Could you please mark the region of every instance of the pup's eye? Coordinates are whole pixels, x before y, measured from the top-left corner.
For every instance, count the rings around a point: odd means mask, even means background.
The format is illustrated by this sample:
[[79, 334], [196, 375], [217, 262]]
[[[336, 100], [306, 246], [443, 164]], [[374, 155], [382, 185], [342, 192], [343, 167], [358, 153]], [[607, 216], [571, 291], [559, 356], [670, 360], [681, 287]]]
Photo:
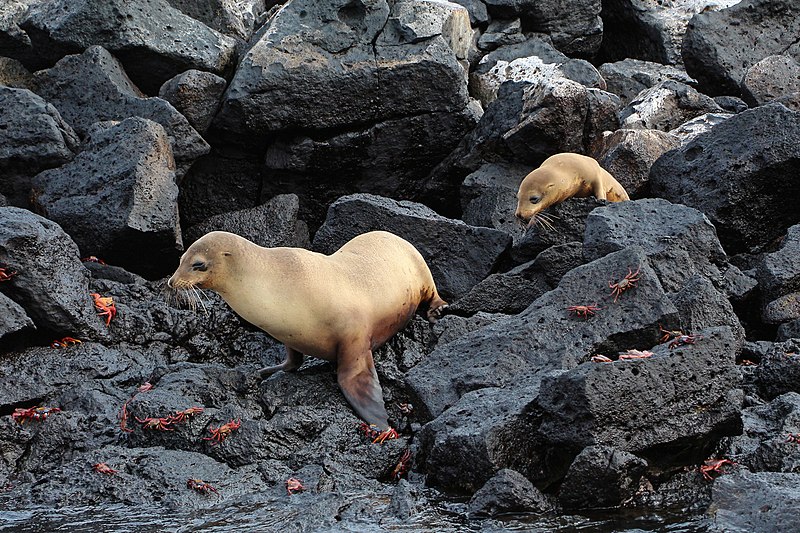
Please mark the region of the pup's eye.
[[206, 271], [207, 267], [205, 263], [201, 261], [197, 261], [191, 265], [192, 270], [199, 271]]
[[541, 199], [541, 197], [539, 196], [533, 196], [529, 198], [529, 201], [534, 204], [539, 203], [539, 202]]

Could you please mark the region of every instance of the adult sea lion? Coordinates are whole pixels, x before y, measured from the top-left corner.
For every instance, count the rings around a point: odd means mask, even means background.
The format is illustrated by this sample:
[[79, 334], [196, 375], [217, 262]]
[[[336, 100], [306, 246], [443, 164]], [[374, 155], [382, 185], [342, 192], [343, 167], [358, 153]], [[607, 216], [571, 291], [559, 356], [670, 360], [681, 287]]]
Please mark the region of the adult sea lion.
[[167, 283], [172, 288], [190, 290], [195, 287], [215, 291], [244, 319], [262, 329], [285, 345], [287, 356], [282, 364], [261, 369], [259, 374], [264, 377], [279, 370], [291, 371], [301, 366], [304, 354], [336, 362], [338, 383], [347, 400], [363, 419], [383, 431], [389, 427], [381, 389], [374, 365], [372, 350], [381, 345], [407, 324], [417, 310], [425, 311], [429, 321], [435, 321], [447, 303], [439, 296], [430, 271], [422, 256], [410, 243], [395, 235], [384, 231], [369, 232], [355, 237], [329, 256], [299, 248], [263, 248], [233, 233], [214, 231], [194, 242], [181, 257], [179, 266]]
[[518, 219], [531, 225], [535, 223], [539, 214], [546, 209], [569, 198], [593, 196], [599, 199], [617, 202], [629, 200], [628, 194], [615, 178], [600, 166], [595, 159], [575, 153], [560, 153], [550, 157], [523, 179], [519, 187], [517, 195], [518, 203], [515, 215]]

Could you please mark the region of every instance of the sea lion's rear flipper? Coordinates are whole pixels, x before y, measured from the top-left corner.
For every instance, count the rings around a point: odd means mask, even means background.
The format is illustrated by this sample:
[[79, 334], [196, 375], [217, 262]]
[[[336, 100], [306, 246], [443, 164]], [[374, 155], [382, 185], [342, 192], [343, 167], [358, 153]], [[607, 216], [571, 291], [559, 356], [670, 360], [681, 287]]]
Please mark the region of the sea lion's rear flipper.
[[286, 347], [286, 360], [282, 363], [278, 365], [263, 368], [258, 371], [260, 378], [265, 378], [274, 373], [281, 370], [286, 371], [293, 371], [299, 368], [302, 364], [304, 360], [304, 355], [301, 353], [287, 346]]
[[382, 391], [374, 365], [372, 353], [369, 349], [355, 350], [352, 346], [340, 348], [337, 355], [338, 365], [338, 383], [345, 397], [359, 416], [369, 424], [374, 424], [381, 431], [388, 429], [388, 415], [385, 409]]

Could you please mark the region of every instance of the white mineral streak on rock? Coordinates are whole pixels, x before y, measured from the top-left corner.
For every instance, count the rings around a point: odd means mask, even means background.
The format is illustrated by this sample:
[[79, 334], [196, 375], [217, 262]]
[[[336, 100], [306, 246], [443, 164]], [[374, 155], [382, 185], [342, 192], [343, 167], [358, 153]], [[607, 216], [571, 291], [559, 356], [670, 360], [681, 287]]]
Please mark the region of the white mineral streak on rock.
[[490, 103], [496, 99], [498, 90], [501, 84], [507, 81], [526, 82], [533, 84], [538, 84], [544, 81], [564, 77], [560, 64], [550, 63], [544, 63], [538, 56], [532, 56], [515, 59], [510, 62], [503, 60], [498, 60], [494, 67], [484, 74], [473, 74], [472, 83], [475, 97], [479, 99], [485, 108]]

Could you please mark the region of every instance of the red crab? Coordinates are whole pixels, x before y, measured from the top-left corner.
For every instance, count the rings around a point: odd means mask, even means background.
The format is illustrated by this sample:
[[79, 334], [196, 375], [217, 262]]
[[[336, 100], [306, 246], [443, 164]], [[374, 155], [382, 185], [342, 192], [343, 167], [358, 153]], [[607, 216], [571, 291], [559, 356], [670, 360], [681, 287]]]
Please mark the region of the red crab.
[[155, 418], [149, 417], [142, 419], [136, 417], [137, 421], [143, 424], [143, 429], [147, 429], [163, 431], [175, 431], [171, 428], [169, 426], [172, 422], [171, 418]]
[[118, 471], [112, 468], [105, 463], [97, 463], [92, 466], [94, 471], [100, 473], [110, 475], [116, 474]]
[[596, 354], [589, 359], [593, 362], [600, 363], [611, 363], [614, 361], [613, 360], [606, 356], [601, 354]]
[[654, 355], [653, 352], [647, 351], [641, 351], [633, 349], [630, 349], [625, 352], [619, 355], [618, 359], [622, 360], [643, 359], [652, 357]]
[[81, 258], [81, 261], [84, 262], [99, 263], [97, 264], [105, 265], [106, 264], [103, 260], [98, 258], [95, 256], [89, 256], [87, 257]]
[[200, 479], [195, 479], [189, 478], [186, 483], [187, 487], [203, 494], [208, 494], [210, 491], [218, 495], [219, 495], [219, 491], [214, 487], [208, 483]]
[[406, 474], [410, 466], [412, 456], [410, 450], [407, 448], [400, 458], [398, 464], [394, 468], [390, 476], [392, 480], [398, 480]]
[[595, 312], [602, 309], [596, 303], [591, 305], [574, 305], [567, 308], [568, 311], [576, 316], [581, 317], [587, 319], [591, 316], [595, 315]]
[[679, 330], [665, 330], [659, 323], [659, 330], [662, 334], [660, 341], [661, 343], [666, 342], [671, 339], [679, 337], [683, 335], [683, 332]]
[[120, 429], [124, 432], [130, 433], [134, 431], [130, 429], [127, 426], [128, 415], [127, 406], [130, 400], [129, 398], [123, 405], [120, 411]]
[[289, 478], [285, 481], [286, 485], [287, 491], [290, 496], [298, 492], [301, 492], [305, 490], [305, 488], [300, 480], [295, 478]]
[[218, 444], [225, 440], [234, 430], [238, 429], [241, 425], [240, 419], [232, 420], [218, 428], [209, 427], [212, 436], [203, 438], [203, 440], [207, 440], [216, 441], [211, 443], [213, 445]]
[[41, 407], [33, 407], [29, 408], [17, 408], [12, 414], [12, 419], [18, 421], [21, 425], [27, 420], [44, 420], [54, 413], [61, 412], [61, 408]]
[[0, 282], [9, 281], [13, 276], [17, 274], [18, 273], [14, 271], [10, 271], [6, 268], [0, 267]]
[[169, 417], [170, 423], [174, 424], [177, 423], [181, 423], [185, 421], [185, 419], [199, 413], [203, 412], [204, 409], [201, 407], [191, 407], [182, 411], [176, 411], [176, 414]]
[[787, 442], [795, 443], [796, 444], [800, 444], [800, 433], [796, 434], [792, 434], [790, 433], [787, 438]]
[[383, 443], [387, 440], [398, 439], [399, 435], [396, 430], [390, 427], [382, 432], [378, 428], [376, 425], [363, 422], [359, 425], [361, 430], [368, 438], [373, 439], [371, 443]]
[[696, 343], [696, 341], [702, 339], [703, 337], [699, 335], [680, 335], [667, 345], [670, 349], [674, 349], [681, 346], [692, 344], [692, 345]]
[[609, 286], [612, 290], [611, 295], [614, 296], [614, 302], [616, 302], [621, 294], [632, 287], [635, 287], [637, 282], [639, 281], [639, 274], [641, 266], [640, 265], [634, 273], [629, 267], [629, 273], [616, 283], [610, 281]]
[[70, 337], [64, 337], [64, 338], [53, 341], [50, 345], [51, 348], [66, 348], [70, 346], [82, 343], [81, 340]]
[[703, 462], [705, 463], [699, 467], [699, 471], [703, 474], [703, 477], [707, 480], [713, 480], [714, 478], [711, 474], [712, 472], [720, 474], [722, 473], [721, 468], [725, 465], [732, 465], [737, 464], [732, 461], [727, 459], [709, 459]]
[[106, 325], [109, 326], [111, 321], [117, 314], [117, 310], [112, 297], [103, 297], [97, 293], [91, 293], [95, 306], [98, 311], [98, 316], [105, 316]]

